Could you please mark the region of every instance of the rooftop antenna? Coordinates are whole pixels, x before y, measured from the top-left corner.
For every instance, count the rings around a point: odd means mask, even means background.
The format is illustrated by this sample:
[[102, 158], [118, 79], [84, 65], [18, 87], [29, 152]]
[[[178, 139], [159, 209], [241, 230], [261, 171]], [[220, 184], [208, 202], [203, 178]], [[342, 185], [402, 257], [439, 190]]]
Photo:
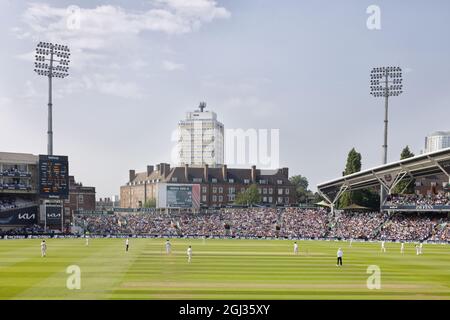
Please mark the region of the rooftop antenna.
[[203, 111], [206, 107], [206, 102], [200, 102], [199, 107], [201, 112], [203, 112]]

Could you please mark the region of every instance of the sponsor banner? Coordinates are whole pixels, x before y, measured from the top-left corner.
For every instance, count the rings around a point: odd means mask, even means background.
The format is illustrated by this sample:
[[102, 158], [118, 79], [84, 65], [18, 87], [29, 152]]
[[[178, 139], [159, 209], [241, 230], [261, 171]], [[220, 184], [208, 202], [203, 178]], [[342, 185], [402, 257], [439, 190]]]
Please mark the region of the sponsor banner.
[[111, 210], [75, 210], [75, 214], [83, 214], [88, 215], [93, 214], [91, 215], [107, 214], [111, 214], [114, 212]]
[[412, 211], [450, 211], [450, 205], [385, 205], [381, 207], [383, 210]]
[[0, 211], [0, 225], [32, 225], [37, 223], [38, 210], [38, 206], [30, 206], [32, 207], [13, 209], [4, 211]]
[[102, 213], [100, 212], [107, 213], [112, 213], [116, 212], [123, 213], [151, 213], [156, 212], [157, 209], [155, 208], [123, 208], [115, 207], [111, 209], [113, 210], [93, 211], [79, 211], [75, 212], [78, 214], [89, 213]]
[[56, 225], [60, 226], [61, 225], [62, 215], [62, 206], [58, 204], [52, 205], [54, 204], [48, 204], [45, 206], [46, 216], [46, 224], [49, 225]]

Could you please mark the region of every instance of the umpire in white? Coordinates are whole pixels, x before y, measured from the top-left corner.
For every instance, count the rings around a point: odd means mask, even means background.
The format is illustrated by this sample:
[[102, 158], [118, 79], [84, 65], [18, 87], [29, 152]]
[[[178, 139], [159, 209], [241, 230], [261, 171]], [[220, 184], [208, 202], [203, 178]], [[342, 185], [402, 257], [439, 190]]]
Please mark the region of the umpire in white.
[[339, 248], [337, 252], [337, 262], [336, 266], [342, 266], [342, 262], [343, 252], [341, 248]]

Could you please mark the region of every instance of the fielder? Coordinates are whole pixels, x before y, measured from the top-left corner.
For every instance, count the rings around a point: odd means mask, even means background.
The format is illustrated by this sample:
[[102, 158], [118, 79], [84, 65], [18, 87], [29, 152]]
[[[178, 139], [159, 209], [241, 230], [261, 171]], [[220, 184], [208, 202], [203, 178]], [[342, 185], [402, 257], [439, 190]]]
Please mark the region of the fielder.
[[382, 242], [381, 240], [381, 250], [382, 252], [386, 252], [385, 243], [384, 239]]
[[336, 266], [342, 266], [342, 262], [343, 252], [341, 248], [339, 248], [337, 252], [337, 262]]
[[86, 240], [86, 246], [89, 246], [89, 236], [87, 235], [85, 236]]
[[41, 257], [46, 257], [46, 253], [47, 247], [45, 240], [43, 240], [40, 245], [41, 249]]
[[191, 263], [192, 255], [192, 248], [190, 245], [187, 250], [188, 262], [189, 263]]
[[129, 240], [127, 237], [125, 244], [126, 248], [126, 252], [128, 252], [129, 248]]
[[404, 243], [402, 240], [401, 245], [401, 249], [400, 247], [401, 254], [404, 254]]
[[297, 255], [298, 255], [298, 252], [299, 250], [297, 242], [294, 242], [294, 254]]
[[171, 252], [171, 244], [169, 240], [167, 240], [165, 246], [166, 250], [166, 254], [170, 254]]

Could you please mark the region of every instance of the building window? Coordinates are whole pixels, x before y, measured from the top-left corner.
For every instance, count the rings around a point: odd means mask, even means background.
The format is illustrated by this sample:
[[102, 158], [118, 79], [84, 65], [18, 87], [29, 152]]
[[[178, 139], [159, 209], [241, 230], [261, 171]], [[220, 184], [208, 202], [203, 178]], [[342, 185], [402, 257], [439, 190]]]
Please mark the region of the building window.
[[202, 182], [202, 178], [193, 178], [193, 182], [197, 182], [198, 183]]
[[269, 194], [273, 194], [273, 188], [269, 188]]
[[278, 197], [278, 203], [281, 203], [279, 204], [283, 203], [283, 197]]
[[250, 180], [248, 179], [244, 179], [244, 184], [249, 184], [250, 182]]
[[212, 201], [215, 202], [217, 201], [217, 196], [215, 195], [212, 196]]
[[177, 177], [172, 177], [171, 181], [173, 182], [177, 182], [178, 181]]
[[84, 203], [84, 199], [82, 194], [81, 194], [79, 195], [78, 196], [78, 203], [80, 204]]
[[229, 194], [234, 194], [235, 192], [235, 188], [234, 187], [230, 187], [229, 190]]
[[233, 194], [229, 194], [228, 196], [229, 202], [231, 202], [235, 200], [235, 195]]
[[263, 188], [263, 194], [267, 194], [267, 188]]
[[278, 195], [282, 195], [283, 193], [283, 189], [278, 189]]
[[267, 197], [263, 197], [263, 202], [267, 202]]
[[290, 190], [287, 188], [285, 190], [285, 194], [288, 195], [289, 195]]
[[288, 204], [289, 202], [289, 197], [285, 197], [285, 203]]
[[260, 188], [258, 188], [259, 195], [260, 194], [262, 193], [262, 189]]
[[223, 193], [223, 187], [219, 187], [219, 193]]
[[269, 203], [272, 203], [273, 202], [273, 198], [272, 197], [268, 197]]
[[243, 193], [245, 192], [245, 188], [243, 187], [242, 187], [240, 192]]
[[229, 179], [229, 183], [234, 183], [234, 179]]
[[219, 202], [223, 202], [223, 196], [219, 196]]
[[202, 202], [206, 202], [207, 200], [207, 199], [206, 195], [202, 195]]
[[281, 180], [277, 180], [277, 184], [280, 185], [284, 182]]
[[207, 193], [207, 188], [208, 187], [204, 186], [203, 185], [202, 190], [203, 193]]
[[213, 193], [217, 193], [217, 187], [213, 187], [212, 189]]
[[216, 178], [212, 178], [211, 182], [212, 180], [212, 183], [217, 183], [217, 179]]

